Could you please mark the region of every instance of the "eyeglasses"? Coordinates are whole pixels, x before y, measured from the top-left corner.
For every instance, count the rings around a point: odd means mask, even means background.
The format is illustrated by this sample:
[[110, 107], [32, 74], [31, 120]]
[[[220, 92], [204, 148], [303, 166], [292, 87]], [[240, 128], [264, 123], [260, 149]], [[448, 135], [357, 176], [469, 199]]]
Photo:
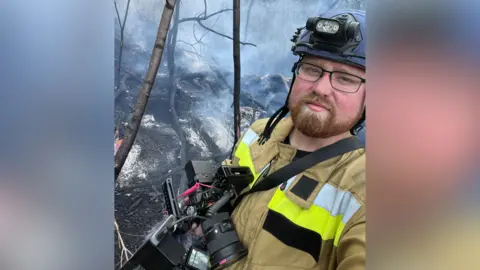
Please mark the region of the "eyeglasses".
[[330, 83], [333, 88], [339, 91], [349, 93], [355, 93], [360, 89], [361, 84], [365, 82], [365, 79], [359, 77], [348, 73], [337, 71], [327, 71], [320, 67], [307, 63], [299, 63], [295, 71], [296, 76], [301, 79], [311, 82], [316, 82], [323, 76], [324, 72], [330, 73]]

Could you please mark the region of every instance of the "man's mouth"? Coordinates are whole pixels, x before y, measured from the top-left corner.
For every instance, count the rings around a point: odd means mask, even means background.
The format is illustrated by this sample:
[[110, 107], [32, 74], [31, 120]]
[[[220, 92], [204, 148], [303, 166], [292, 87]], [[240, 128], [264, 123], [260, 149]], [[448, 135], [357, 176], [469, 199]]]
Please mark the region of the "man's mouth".
[[314, 102], [306, 102], [307, 107], [313, 111], [318, 112], [324, 111], [328, 111], [329, 110], [328, 107], [320, 103]]

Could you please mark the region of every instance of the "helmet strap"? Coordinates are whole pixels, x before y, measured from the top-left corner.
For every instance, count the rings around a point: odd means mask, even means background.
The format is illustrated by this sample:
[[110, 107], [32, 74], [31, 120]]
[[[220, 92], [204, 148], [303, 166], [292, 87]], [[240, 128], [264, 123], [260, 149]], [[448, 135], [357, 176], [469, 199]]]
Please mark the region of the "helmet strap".
[[364, 109], [363, 112], [362, 116], [359, 120], [350, 131], [351, 134], [355, 136], [361, 131], [364, 126], [364, 125], [366, 118], [366, 109]]
[[270, 138], [273, 131], [280, 121], [289, 113], [288, 102], [296, 76], [294, 72], [298, 63], [297, 61], [292, 68], [293, 74], [292, 81], [290, 85], [289, 91], [284, 105], [271, 116], [268, 121], [262, 133], [259, 137], [258, 141], [260, 145], [262, 145], [266, 143]]

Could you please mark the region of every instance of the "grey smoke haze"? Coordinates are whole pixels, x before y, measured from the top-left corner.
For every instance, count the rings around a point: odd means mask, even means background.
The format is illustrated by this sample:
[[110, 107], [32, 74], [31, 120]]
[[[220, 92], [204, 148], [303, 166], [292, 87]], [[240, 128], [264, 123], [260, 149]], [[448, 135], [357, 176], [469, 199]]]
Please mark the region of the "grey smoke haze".
[[[291, 54], [290, 50], [291, 44], [290, 39], [297, 27], [303, 27], [307, 17], [316, 15], [327, 10], [329, 6], [336, 2], [338, 7], [358, 8], [355, 0], [338, 1], [327, 0], [323, 1], [313, 0], [250, 0], [241, 2], [241, 41], [256, 44], [257, 47], [241, 45], [242, 75], [273, 73], [290, 76], [290, 68], [295, 59]], [[177, 59], [177, 62], [187, 64], [194, 72], [210, 68], [204, 64], [205, 60], [228, 72], [233, 72], [232, 41], [228, 39], [207, 31], [195, 22], [185, 22], [180, 24], [178, 35], [178, 39], [191, 44], [196, 43], [193, 33], [199, 38], [205, 35], [202, 40], [203, 45], [199, 44], [195, 45], [196, 51], [206, 59], [202, 61], [196, 61], [197, 57], [193, 54], [187, 53], [185, 59]], [[145, 51], [151, 51], [164, 4], [162, 0], [131, 0], [129, 13], [125, 29], [125, 42], [137, 45]], [[232, 31], [233, 11], [227, 11], [214, 16], [203, 22], [206, 26], [231, 37]], [[204, 1], [196, 0], [182, 0], [180, 4], [180, 18], [194, 17], [204, 12]], [[207, 5], [207, 14], [211, 14], [219, 10], [232, 8], [232, 0], [208, 0]], [[193, 51], [192, 47], [180, 41], [177, 45], [177, 50], [184, 50]], [[118, 0], [117, 2], [122, 18], [127, 0]], [[251, 10], [248, 26], [246, 28], [248, 9], [251, 1], [254, 1]], [[141, 63], [137, 69], [146, 69], [148, 63]]]
[[[304, 26], [307, 18], [325, 12], [329, 7], [363, 9], [363, 1], [352, 0], [249, 0], [241, 2], [241, 20], [240, 33], [241, 41], [255, 44], [257, 46], [241, 45], [241, 74], [243, 83], [253, 76], [262, 76], [269, 74], [291, 77], [291, 67], [296, 59], [291, 52], [291, 38], [296, 29]], [[175, 64], [177, 68], [176, 76], [187, 73], [212, 73], [212, 67], [222, 73], [227, 84], [233, 87], [233, 69], [232, 40], [208, 31], [193, 20], [179, 24], [175, 56]], [[125, 30], [124, 44], [131, 48], [124, 48], [124, 55], [122, 61], [122, 69], [139, 75], [143, 77], [146, 71], [164, 4], [163, 0], [131, 0]], [[203, 97], [194, 108], [196, 115], [204, 117], [214, 117], [222, 123], [231, 123], [233, 117], [232, 98], [227, 85], [216, 91], [205, 85], [199, 93]], [[180, 12], [180, 19], [196, 17], [205, 12], [205, 1], [207, 4], [207, 15], [226, 9], [232, 9], [232, 0], [183, 0], [177, 2]], [[264, 84], [250, 86], [242, 85], [241, 93], [248, 93], [258, 101], [268, 105], [267, 114], [271, 114], [282, 105], [289, 89], [277, 88], [270, 89], [266, 96], [261, 94], [261, 88], [265, 90], [269, 87]], [[204, 25], [218, 32], [232, 37], [233, 11], [226, 11], [202, 21]], [[169, 76], [166, 67], [167, 44], [159, 74], [161, 76]], [[127, 0], [117, 0], [120, 15], [123, 19]], [[120, 32], [116, 21], [117, 38]], [[201, 39], [201, 43], [196, 42], [196, 38]], [[248, 17], [249, 6], [252, 10]], [[186, 43], [195, 44], [194, 48]], [[153, 89], [153, 94], [160, 89]], [[161, 87], [161, 91], [169, 91]]]

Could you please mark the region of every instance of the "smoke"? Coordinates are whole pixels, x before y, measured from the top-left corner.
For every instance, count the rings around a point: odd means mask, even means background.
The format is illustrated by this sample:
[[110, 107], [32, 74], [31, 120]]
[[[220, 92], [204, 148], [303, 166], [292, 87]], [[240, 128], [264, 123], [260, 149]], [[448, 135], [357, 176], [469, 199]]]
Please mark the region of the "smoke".
[[[291, 66], [295, 59], [290, 50], [291, 44], [290, 39], [297, 28], [305, 25], [306, 18], [316, 15], [327, 10], [329, 5], [335, 1], [301, 0], [287, 0], [277, 1], [252, 0], [248, 1], [241, 1], [241, 18], [240, 33], [241, 41], [255, 44], [257, 46], [241, 45], [242, 75], [246, 75], [271, 73], [289, 75]], [[178, 64], [184, 64], [196, 71], [209, 67], [201, 64], [208, 61], [224, 71], [233, 72], [233, 65], [232, 40], [223, 37], [205, 29], [195, 21], [187, 21], [180, 24], [178, 31], [178, 36], [177, 51], [198, 52], [205, 59], [199, 60], [195, 54], [185, 52], [185, 59], [177, 59]], [[163, 1], [157, 0], [131, 0], [127, 22], [125, 28], [125, 42], [135, 45], [145, 51], [151, 51], [156, 35], [158, 25], [163, 9]], [[206, 26], [222, 34], [232, 37], [233, 12], [228, 10], [201, 22]], [[180, 8], [180, 19], [193, 18], [202, 14], [205, 10], [204, 1], [194, 0], [176, 1]], [[207, 15], [211, 14], [224, 9], [232, 9], [232, 0], [207, 0]], [[118, 0], [117, 3], [122, 19], [127, 0]], [[248, 11], [251, 1], [253, 1], [249, 16]], [[191, 46], [185, 43], [195, 44], [195, 51]], [[199, 40], [202, 36], [201, 44], [197, 43], [196, 36]], [[149, 59], [144, 59], [146, 68]]]
[[[324, 12], [331, 6], [343, 8], [353, 8], [362, 1], [350, 0], [281, 0], [241, 0], [240, 37], [242, 42], [251, 43], [257, 46], [241, 45], [241, 67], [242, 83], [246, 83], [248, 76], [262, 76], [266, 74], [275, 74], [290, 77], [292, 64], [297, 60], [291, 52], [291, 38], [296, 29], [304, 26], [307, 18]], [[181, 73], [212, 73], [212, 67], [217, 71], [217, 82], [221, 79], [225, 82], [220, 91], [214, 92], [210, 89], [204, 89], [203, 98], [196, 106], [196, 114], [206, 116], [214, 116], [222, 122], [229, 122], [233, 116], [232, 95], [228, 94], [233, 84], [233, 41], [208, 30], [194, 20], [179, 23], [175, 56], [176, 67], [182, 69]], [[143, 77], [146, 72], [164, 5], [164, 0], [130, 0], [129, 8], [124, 33], [124, 56], [122, 60], [122, 68]], [[180, 19], [204, 17], [220, 11], [232, 8], [232, 0], [177, 0], [177, 6], [180, 10]], [[232, 38], [233, 10], [227, 10], [200, 21], [203, 25]], [[242, 92], [247, 92], [251, 95], [264, 100], [255, 100], [268, 105], [272, 99], [285, 100], [286, 92], [264, 94], [257, 95], [263, 89], [254, 89], [246, 85], [242, 85]], [[128, 0], [115, 0], [122, 21]], [[167, 76], [165, 66], [167, 57], [163, 57], [159, 75]], [[117, 36], [121, 33], [117, 23]], [[168, 53], [168, 44], [164, 54]], [[254, 87], [260, 87], [257, 83]]]

